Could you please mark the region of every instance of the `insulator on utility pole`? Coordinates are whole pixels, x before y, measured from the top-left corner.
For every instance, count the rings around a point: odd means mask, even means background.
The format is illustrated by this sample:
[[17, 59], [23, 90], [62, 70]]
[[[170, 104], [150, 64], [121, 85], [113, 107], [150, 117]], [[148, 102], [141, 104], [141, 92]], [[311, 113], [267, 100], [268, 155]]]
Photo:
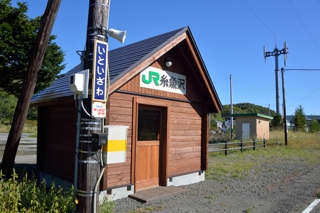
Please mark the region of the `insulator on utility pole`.
[[275, 75], [276, 93], [276, 111], [277, 115], [280, 115], [280, 105], [279, 101], [280, 97], [279, 92], [279, 69], [278, 60], [278, 56], [282, 54], [284, 55], [284, 63], [286, 66], [286, 62], [288, 51], [287, 44], [288, 43], [284, 42], [284, 48], [280, 50], [276, 49], [278, 48], [276, 46], [273, 52], [266, 52], [266, 47], [264, 46], [263, 50], [263, 54], [266, 62], [266, 58], [272, 56], [276, 57], [275, 58]]

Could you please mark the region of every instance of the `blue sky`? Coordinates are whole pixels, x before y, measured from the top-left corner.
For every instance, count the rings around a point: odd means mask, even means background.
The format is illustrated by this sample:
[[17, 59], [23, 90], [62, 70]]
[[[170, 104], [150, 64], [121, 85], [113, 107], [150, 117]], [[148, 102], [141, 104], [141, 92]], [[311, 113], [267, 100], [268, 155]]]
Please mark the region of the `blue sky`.
[[[263, 46], [266, 46], [267, 51], [272, 52], [276, 46], [281, 50], [286, 40], [289, 50], [286, 69], [320, 69], [320, 17], [319, 12], [320, 0], [309, 0], [305, 1], [297, 0], [204, 0], [200, 1], [184, 0], [141, 0], [137, 1], [121, 0], [111, 0], [109, 27], [121, 30], [127, 30], [127, 36], [124, 45], [110, 37], [109, 42], [109, 49], [113, 49], [182, 27], [189, 26], [223, 105], [230, 103], [230, 74], [232, 76], [233, 104], [247, 102], [276, 109], [275, 90], [275, 57], [268, 57], [265, 62], [263, 56]], [[85, 42], [89, 0], [63, 0], [52, 33], [58, 36], [57, 43], [65, 52], [66, 72], [81, 62], [75, 50], [83, 50]], [[320, 115], [320, 71], [285, 71], [286, 102], [288, 115], [294, 114], [295, 109], [301, 104], [306, 114], [315, 114]], [[28, 17], [34, 17], [44, 13], [47, 1], [41, 0], [26, 0], [29, 6]], [[281, 75], [279, 75], [280, 109], [282, 114], [282, 100]], [[284, 67], [283, 55], [279, 55], [279, 68]], [[13, 5], [16, 0], [12, 0]]]

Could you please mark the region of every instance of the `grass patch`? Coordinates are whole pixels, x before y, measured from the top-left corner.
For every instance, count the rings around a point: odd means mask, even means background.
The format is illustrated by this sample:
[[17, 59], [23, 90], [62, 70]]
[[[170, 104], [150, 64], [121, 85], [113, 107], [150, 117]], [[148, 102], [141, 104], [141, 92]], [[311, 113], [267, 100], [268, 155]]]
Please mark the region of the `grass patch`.
[[244, 178], [252, 172], [254, 168], [261, 166], [266, 163], [274, 163], [288, 161], [294, 161], [306, 163], [308, 165], [312, 165], [320, 163], [320, 134], [299, 132], [288, 132], [288, 146], [284, 146], [284, 135], [282, 131], [270, 131], [270, 139], [267, 143], [267, 148], [259, 148], [254, 151], [250, 150], [246, 150], [241, 153], [240, 150], [232, 152], [227, 156], [222, 153], [209, 153], [209, 168], [206, 172], [206, 179], [208, 180], [227, 181], [234, 178]]
[[[288, 131], [288, 146], [291, 147], [307, 149], [311, 149], [315, 148], [320, 149], [320, 135], [319, 133], [315, 133], [301, 132]], [[267, 144], [270, 145], [279, 145], [284, 146], [285, 142], [284, 141], [284, 132], [282, 131], [276, 130], [270, 132], [270, 139], [269, 139]]]
[[37, 133], [32, 133], [27, 137], [32, 138], [36, 138], [37, 137]]
[[[25, 125], [24, 123], [23, 133], [32, 133], [36, 134], [37, 132], [37, 121], [33, 120], [26, 120]], [[0, 133], [9, 133], [10, 131], [11, 125], [9, 124], [5, 124], [1, 122], [0, 123]]]
[[209, 168], [206, 172], [206, 179], [209, 180], [228, 180], [234, 178], [238, 178], [242, 177], [255, 165], [254, 161], [247, 160], [244, 155], [235, 154], [233, 155], [226, 156], [222, 155], [214, 157], [214, 162], [210, 163]]

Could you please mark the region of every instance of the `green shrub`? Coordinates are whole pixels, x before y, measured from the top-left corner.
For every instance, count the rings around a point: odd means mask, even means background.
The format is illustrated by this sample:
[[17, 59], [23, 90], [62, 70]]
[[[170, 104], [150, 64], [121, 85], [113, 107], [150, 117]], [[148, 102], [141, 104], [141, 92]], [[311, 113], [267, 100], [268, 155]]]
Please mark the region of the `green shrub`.
[[20, 180], [18, 176], [14, 170], [12, 177], [8, 180], [4, 180], [3, 176], [0, 170], [0, 212], [6, 213], [7, 212], [24, 212], [28, 213], [47, 212], [58, 212], [56, 213], [65, 212], [72, 212], [73, 208], [73, 189], [67, 190], [69, 191], [65, 191], [60, 187], [56, 187], [53, 182], [51, 188], [47, 189], [44, 181], [38, 184], [35, 176], [28, 178], [27, 172]]
[[104, 213], [113, 213], [114, 211], [114, 210], [116, 203], [113, 201], [108, 201], [107, 197], [105, 197], [104, 202], [100, 205], [99, 205], [98, 209], [99, 211], [97, 212]]

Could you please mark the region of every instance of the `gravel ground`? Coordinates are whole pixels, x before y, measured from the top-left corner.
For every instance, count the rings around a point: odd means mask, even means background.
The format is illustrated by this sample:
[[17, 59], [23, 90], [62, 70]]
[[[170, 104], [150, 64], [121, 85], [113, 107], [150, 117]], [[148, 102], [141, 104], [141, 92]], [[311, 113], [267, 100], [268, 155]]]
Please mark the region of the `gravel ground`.
[[[115, 212], [128, 212], [132, 213], [157, 212], [168, 212], [172, 213], [179, 212], [187, 213], [200, 212], [231, 212], [229, 213], [244, 212], [251, 213], [258, 212], [266, 213], [273, 212], [301, 212], [316, 198], [316, 194], [320, 187], [320, 163], [312, 166], [301, 159], [288, 159], [280, 162], [269, 163], [265, 162], [251, 169], [248, 176], [220, 182], [213, 180], [209, 180], [181, 187], [187, 189], [187, 191], [177, 195], [160, 199], [144, 204], [128, 198], [117, 200]], [[314, 212], [320, 212], [320, 208]]]

